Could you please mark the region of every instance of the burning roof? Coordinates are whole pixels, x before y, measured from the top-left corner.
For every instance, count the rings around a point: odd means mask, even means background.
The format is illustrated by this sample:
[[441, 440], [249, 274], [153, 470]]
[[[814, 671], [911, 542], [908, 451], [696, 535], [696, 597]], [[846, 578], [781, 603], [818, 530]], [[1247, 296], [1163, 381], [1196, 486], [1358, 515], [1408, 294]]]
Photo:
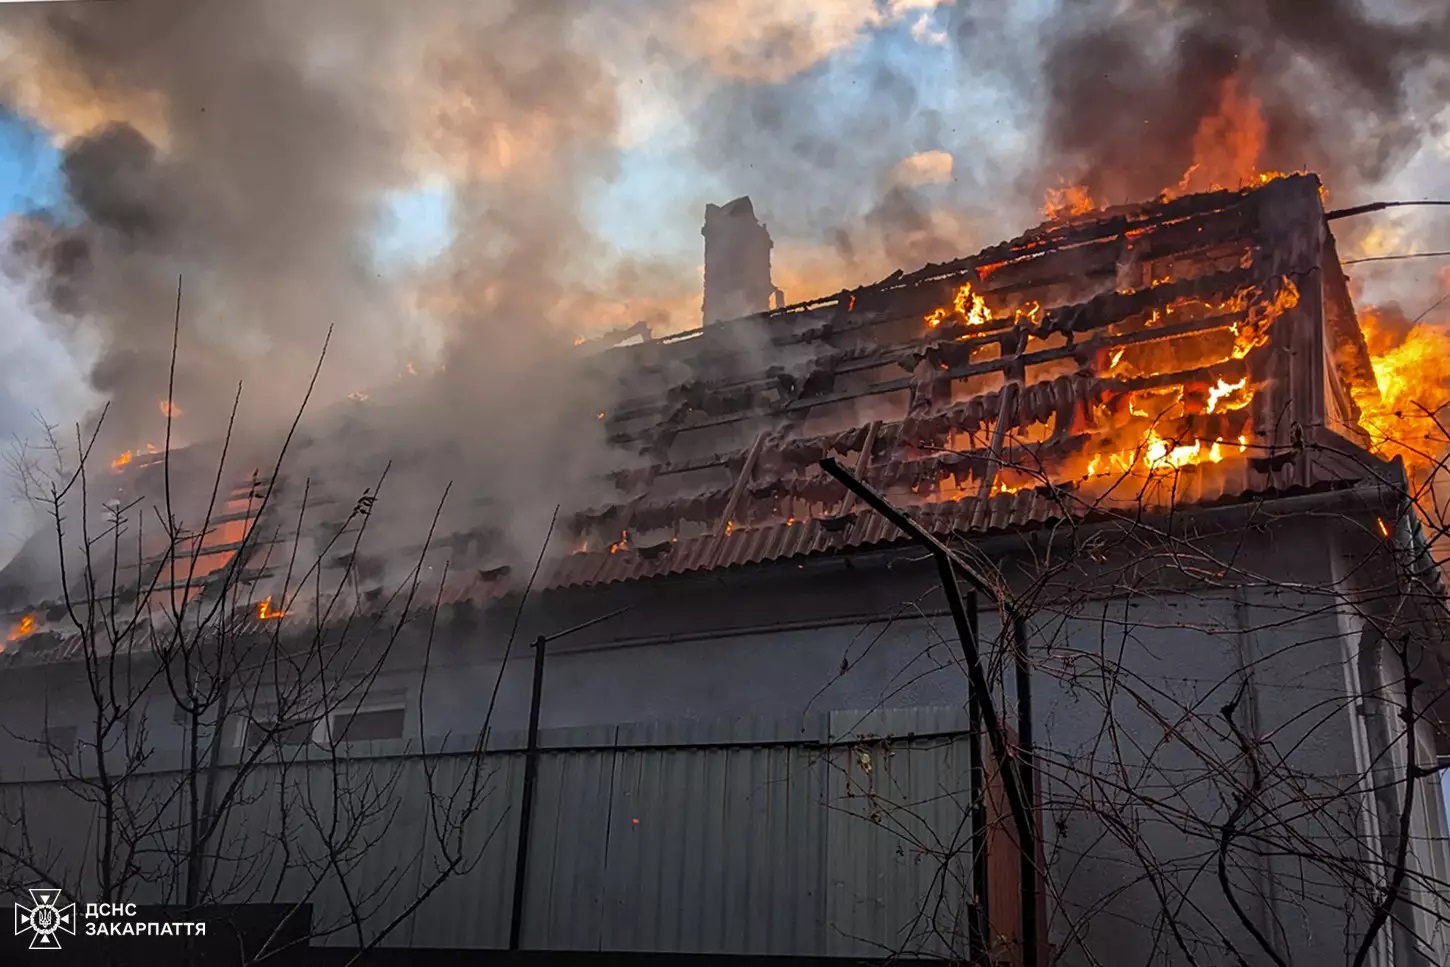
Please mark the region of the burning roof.
[[[981, 253], [818, 300], [603, 352], [593, 357], [628, 393], [598, 409], [621, 468], [603, 476], [613, 497], [588, 508], [565, 508], [553, 536], [557, 557], [535, 588], [589, 585], [841, 551], [896, 539], [817, 466], [832, 455], [938, 533], [979, 533], [1039, 526], [1042, 522], [1354, 483], [1378, 463], [1360, 424], [1360, 404], [1374, 404], [1375, 380], [1313, 176], [1294, 174], [1245, 190], [1211, 192], [1098, 211], [1066, 204], [1052, 221]], [[239, 554], [254, 591], [249, 608], [259, 620], [283, 615], [289, 606], [268, 596], [266, 554], [275, 540], [248, 540], [253, 528], [291, 513], [291, 500], [263, 512], [273, 483], [254, 479], [227, 493], [228, 504], [161, 583], [191, 598]], [[443, 601], [493, 597], [512, 588], [509, 562], [492, 553], [487, 526], [435, 539], [449, 553], [451, 580]], [[124, 470], [153, 467], [149, 454]]]
[[[845, 549], [887, 538], [874, 520], [857, 518], [847, 492], [815, 465], [828, 454], [844, 461], [869, 483], [941, 530], [960, 533], [1036, 525], [1045, 519], [1222, 499], [1355, 480], [1371, 462], [1355, 396], [1375, 383], [1313, 176], [1296, 174], [1240, 191], [1219, 191], [1100, 211], [1063, 207], [1054, 221], [971, 257], [730, 324], [656, 343], [634, 354], [635, 385], [657, 374], [659, 383], [609, 414], [612, 440], [649, 456], [650, 466], [618, 474], [621, 499], [574, 515], [577, 550], [557, 570], [556, 585], [596, 583]], [[1332, 448], [1305, 445], [1328, 434], [1343, 438]], [[683, 360], [693, 377], [684, 383], [672, 380]], [[1327, 459], [1330, 449], [1364, 459]]]

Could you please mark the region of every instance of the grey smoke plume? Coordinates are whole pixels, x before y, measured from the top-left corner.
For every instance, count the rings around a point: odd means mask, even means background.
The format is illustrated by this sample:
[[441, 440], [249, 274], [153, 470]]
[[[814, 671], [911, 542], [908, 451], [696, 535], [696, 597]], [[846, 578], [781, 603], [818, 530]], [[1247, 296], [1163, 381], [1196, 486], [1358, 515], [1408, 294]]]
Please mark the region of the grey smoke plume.
[[[316, 398], [327, 403], [391, 380], [405, 364], [425, 374], [423, 314], [444, 331], [446, 370], [387, 414], [359, 406], [369, 450], [443, 454], [420, 475], [431, 483], [415, 511], [428, 508], [448, 478], [527, 503], [515, 520], [544, 505], [560, 454], [577, 456], [603, 441], [595, 420], [566, 448], [552, 436], [578, 382], [551, 361], [573, 341], [564, 319], [606, 300], [585, 281], [597, 244], [579, 218], [586, 186], [609, 176], [614, 149], [613, 86], [579, 38], [578, 5], [556, 1], [482, 5], [449, 0], [417, 6], [363, 0], [252, 0], [139, 0], [135, 3], [58, 5], [7, 13], [0, 27], [18, 42], [27, 73], [3, 78], [11, 102], [69, 135], [62, 174], [81, 224], [51, 229], [62, 241], [14, 252], [31, 271], [48, 272], [53, 308], [98, 333], [102, 347], [88, 380], [109, 402], [102, 448], [108, 454], [161, 439], [178, 275], [184, 279], [174, 433], [185, 443], [213, 440], [222, 432], [237, 382], [244, 383], [241, 417], [247, 460], [276, 440], [301, 398], [328, 327], [336, 327]], [[427, 175], [447, 177], [459, 188], [455, 247], [423, 277], [384, 276], [366, 249], [383, 195]], [[348, 474], [354, 454], [320, 439], [306, 460], [344, 494], [359, 490], [375, 467]]]
[[[247, 412], [256, 421], [275, 420], [301, 389], [328, 326], [335, 323], [348, 337], [338, 341], [332, 379], [376, 377], [370, 355], [391, 356], [393, 320], [402, 315], [396, 295], [378, 283], [359, 244], [381, 192], [402, 178], [397, 135], [369, 106], [370, 78], [316, 70], [278, 5], [149, 0], [141, 3], [49, 6], [8, 17], [1, 26], [17, 37], [25, 56], [45, 69], [30, 107], [43, 121], [75, 135], [64, 147], [63, 175], [69, 197], [82, 216], [70, 243], [89, 255], [70, 281], [78, 304], [67, 307], [101, 333], [104, 347], [90, 381], [110, 402], [105, 439], [112, 450], [160, 440], [178, 275], [185, 278], [184, 323], [176, 399], [182, 413], [175, 431], [188, 441], [216, 433], [237, 380], [255, 385]], [[348, 39], [359, 44], [370, 31], [365, 5], [352, 5], [359, 12]], [[97, 91], [110, 116], [91, 126], [85, 112]]]
[[[0, 100], [66, 136], [64, 175], [79, 225], [35, 225], [10, 255], [47, 301], [47, 325], [99, 339], [87, 382], [109, 400], [107, 451], [159, 441], [177, 276], [185, 276], [175, 432], [184, 443], [216, 437], [238, 380], [245, 384], [241, 429], [270, 441], [292, 414], [328, 328], [336, 327], [317, 400], [373, 393], [355, 412], [358, 440], [317, 439], [315, 466], [353, 462], [361, 448], [398, 458], [398, 490], [427, 510], [444, 480], [515, 506], [516, 544], [535, 540], [560, 491], [578, 501], [603, 441], [596, 420], [566, 431], [594, 399], [567, 359], [573, 336], [640, 320], [679, 327], [699, 318], [696, 262], [634, 260], [595, 237], [587, 213], [593, 193], [617, 173], [622, 140], [632, 122], [619, 91], [649, 92], [693, 160], [728, 192], [670, 215], [693, 228], [703, 202], [750, 194], [776, 237], [777, 285], [804, 298], [973, 250], [1035, 221], [1043, 190], [1063, 179], [1085, 182], [1101, 201], [1139, 200], [1176, 183], [1190, 162], [1199, 121], [1214, 112], [1228, 76], [1263, 104], [1266, 167], [1321, 169], [1336, 193], [1384, 178], [1426, 137], [1446, 88], [1449, 13], [1431, 0], [1402, 0], [1394, 20], [1348, 1], [1126, 0], [1061, 1], [1040, 18], [1005, 0], [947, 3], [928, 24], [921, 2], [832, 0], [806, 13], [766, 0], [468, 2], [464, 0], [136, 0], [123, 4], [54, 4], [4, 9], [0, 29], [15, 44], [0, 68]], [[366, 247], [383, 197], [424, 177], [447, 179], [456, 190], [454, 247], [415, 276], [382, 272]], [[933, 43], [940, 28], [949, 70], [922, 72], [900, 46], [875, 42], [880, 31]], [[405, 384], [386, 404], [376, 389], [413, 361], [422, 373], [441, 360], [443, 371]], [[329, 469], [341, 496], [356, 491], [376, 466], [351, 476]]]

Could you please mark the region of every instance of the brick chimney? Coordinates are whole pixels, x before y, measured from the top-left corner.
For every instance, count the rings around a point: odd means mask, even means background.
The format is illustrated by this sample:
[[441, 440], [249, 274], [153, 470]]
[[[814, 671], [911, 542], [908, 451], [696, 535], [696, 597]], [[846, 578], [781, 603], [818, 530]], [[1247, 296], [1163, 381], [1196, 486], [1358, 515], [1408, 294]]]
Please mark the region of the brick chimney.
[[784, 298], [771, 282], [770, 254], [773, 244], [765, 225], [757, 220], [749, 196], [742, 196], [722, 206], [707, 203], [702, 234], [704, 238], [704, 282], [703, 325], [749, 315], [769, 309], [773, 294]]

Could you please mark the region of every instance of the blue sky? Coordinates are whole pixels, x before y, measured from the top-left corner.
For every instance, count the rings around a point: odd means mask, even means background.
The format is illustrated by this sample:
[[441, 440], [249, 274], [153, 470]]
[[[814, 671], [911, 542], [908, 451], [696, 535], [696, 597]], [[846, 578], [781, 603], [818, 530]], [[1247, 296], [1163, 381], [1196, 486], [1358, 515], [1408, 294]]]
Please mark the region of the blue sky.
[[[586, 216], [606, 242], [636, 257], [675, 260], [698, 260], [702, 245], [698, 231], [705, 202], [723, 202], [751, 189], [749, 165], [724, 175], [722, 167], [702, 165], [683, 123], [655, 127], [649, 137], [622, 150], [615, 179], [594, 189], [586, 205]], [[990, 89], [975, 87], [964, 95], [952, 45], [920, 43], [912, 37], [910, 20], [865, 32], [854, 44], [839, 50], [786, 84], [809, 86], [820, 109], [811, 122], [828, 129], [838, 124], [845, 130], [870, 109], [876, 94], [862, 79], [862, 65], [884, 65], [910, 79], [918, 94], [914, 112], [954, 119], [1003, 111], [1003, 104], [992, 104]], [[14, 114], [0, 113], [0, 216], [39, 208], [64, 209], [65, 200], [59, 153], [46, 132]], [[373, 248], [383, 263], [422, 261], [447, 245], [451, 232], [450, 190], [441, 182], [396, 192], [380, 200]], [[925, 145], [902, 144], [901, 151], [957, 147], [968, 134], [949, 120]], [[789, 222], [771, 225], [778, 238], [791, 234]], [[1010, 148], [1010, 139], [994, 139], [994, 151]], [[772, 200], [760, 197], [756, 203], [768, 214]], [[883, 145], [862, 145], [873, 156], [884, 150]], [[621, 92], [628, 96], [633, 85], [624, 82]], [[906, 120], [900, 130], [911, 131], [914, 123]]]
[[10, 112], [0, 109], [0, 217], [19, 211], [33, 210], [37, 208], [58, 209], [64, 206], [65, 195], [60, 169], [60, 154], [45, 131]]
[[[60, 165], [62, 156], [48, 132], [27, 119], [0, 108], [0, 219], [13, 214], [41, 210], [64, 213], [68, 206]], [[382, 261], [423, 260], [440, 251], [447, 244], [451, 229], [451, 197], [446, 187], [424, 186], [417, 189], [395, 192], [381, 200], [374, 250]]]

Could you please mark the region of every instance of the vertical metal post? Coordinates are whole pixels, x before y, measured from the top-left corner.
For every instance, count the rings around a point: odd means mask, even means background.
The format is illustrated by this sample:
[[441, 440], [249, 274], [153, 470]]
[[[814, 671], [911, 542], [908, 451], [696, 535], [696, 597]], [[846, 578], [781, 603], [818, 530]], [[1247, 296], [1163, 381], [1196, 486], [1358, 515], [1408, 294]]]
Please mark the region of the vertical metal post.
[[[990, 887], [988, 856], [988, 816], [986, 783], [983, 748], [981, 697], [969, 681], [968, 689], [969, 739], [969, 797], [971, 805], [971, 823], [973, 903], [968, 923], [969, 959], [972, 963], [987, 963], [990, 952], [991, 926], [989, 895]], [[973, 640], [978, 640], [979, 622], [977, 593], [973, 590], [966, 595], [967, 625]]]
[[1034, 828], [1030, 841], [1020, 844], [1021, 927], [1023, 932], [1024, 964], [1040, 964], [1039, 929], [1037, 845], [1040, 841], [1041, 831], [1035, 828], [1037, 816], [1037, 796], [1035, 788], [1035, 773], [1030, 659], [1025, 621], [1018, 613], [1011, 616], [1015, 664], [1014, 673], [1018, 711], [1018, 758], [1019, 780], [1026, 800], [1029, 821]]
[[[841, 467], [834, 459], [826, 458], [818, 464], [905, 534], [929, 550], [937, 565], [939, 576], [966, 660], [971, 694], [978, 696], [982, 724], [1003, 785], [1018, 837], [1018, 846], [1036, 875], [1037, 832], [1033, 824], [1033, 803], [1023, 785], [1031, 779], [1014, 759], [990, 693], [976, 636], [972, 632], [967, 609], [957, 582], [959, 570], [977, 590], [992, 594], [991, 586], [970, 565], [956, 557], [950, 549], [911, 518]], [[1032, 883], [1033, 907], [1030, 915], [1034, 934], [1023, 941], [1024, 967], [1039, 967], [1036, 937], [1036, 887]], [[1026, 629], [1014, 605], [1004, 601], [1001, 611], [1004, 624], [1011, 623], [1016, 635]], [[1024, 745], [1031, 750], [1030, 722]], [[1021, 923], [1028, 923], [1029, 913], [1023, 909]], [[1024, 662], [1027, 653], [1018, 649]], [[1027, 714], [1031, 712], [1029, 691]], [[1022, 890], [1030, 889], [1025, 881]]]
[[537, 774], [539, 753], [538, 733], [547, 638], [541, 635], [534, 643], [535, 654], [531, 702], [520, 813], [509, 945], [508, 950], [515, 951], [521, 949], [520, 945], [527, 879], [527, 871], [534, 792]]

